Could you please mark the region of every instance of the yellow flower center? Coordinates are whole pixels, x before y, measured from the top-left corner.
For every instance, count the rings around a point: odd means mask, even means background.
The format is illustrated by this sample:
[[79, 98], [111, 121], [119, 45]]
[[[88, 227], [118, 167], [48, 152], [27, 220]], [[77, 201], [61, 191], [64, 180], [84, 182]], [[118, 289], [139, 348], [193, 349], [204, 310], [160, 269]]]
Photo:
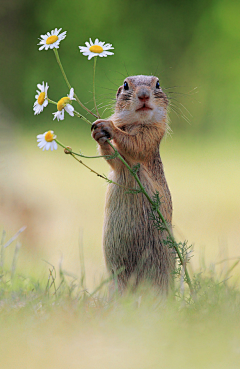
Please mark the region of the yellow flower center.
[[71, 102], [70, 98], [68, 97], [64, 97], [62, 98], [58, 101], [57, 106], [58, 111], [61, 111], [65, 106]]
[[45, 135], [45, 140], [48, 142], [52, 142], [54, 140], [54, 136], [52, 132], [50, 131], [48, 131]]
[[104, 51], [102, 47], [98, 45], [92, 45], [89, 49], [91, 52], [96, 53], [102, 53]]
[[37, 100], [39, 105], [42, 105], [44, 103], [45, 97], [45, 92], [41, 92], [39, 95], [38, 100]]
[[54, 35], [49, 37], [48, 37], [46, 41], [46, 44], [49, 44], [47, 45], [52, 44], [58, 40], [58, 36]]

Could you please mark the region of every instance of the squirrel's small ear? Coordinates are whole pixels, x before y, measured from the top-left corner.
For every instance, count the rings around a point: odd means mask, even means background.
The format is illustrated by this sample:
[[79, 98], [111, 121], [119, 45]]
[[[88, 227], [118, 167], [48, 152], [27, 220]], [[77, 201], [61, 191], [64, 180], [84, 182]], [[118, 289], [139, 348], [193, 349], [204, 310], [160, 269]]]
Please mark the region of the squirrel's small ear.
[[118, 98], [118, 97], [122, 90], [122, 86], [121, 85], [118, 89], [116, 97]]

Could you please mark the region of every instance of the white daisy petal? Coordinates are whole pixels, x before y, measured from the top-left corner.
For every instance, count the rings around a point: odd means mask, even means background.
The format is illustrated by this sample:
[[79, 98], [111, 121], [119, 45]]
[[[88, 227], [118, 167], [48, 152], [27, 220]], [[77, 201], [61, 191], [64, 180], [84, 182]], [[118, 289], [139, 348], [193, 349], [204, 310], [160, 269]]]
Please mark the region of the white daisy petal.
[[70, 92], [67, 96], [71, 99], [69, 100], [76, 100], [74, 97], [74, 90], [72, 87], [70, 90]]
[[59, 115], [59, 119], [62, 120], [64, 120], [64, 110], [63, 108]]
[[58, 111], [54, 113], [53, 112], [54, 117], [53, 119], [54, 121], [57, 117], [58, 122], [60, 118], [59, 119], [60, 112]]
[[74, 116], [74, 112], [73, 114], [74, 110], [74, 109], [72, 105], [68, 104], [67, 104], [64, 109], [65, 109], [68, 114], [72, 116]]
[[114, 53], [109, 51], [104, 51], [104, 53], [106, 56], [109, 55], [114, 55]]
[[104, 44], [106, 45], [102, 44], [104, 45], [100, 45], [104, 47], [103, 48], [107, 50], [107, 49], [111, 49], [112, 48], [112, 44]]
[[62, 33], [58, 36], [59, 38], [59, 40], [61, 40], [65, 38], [66, 36], [66, 31]]
[[43, 141], [39, 143], [38, 146], [41, 150], [45, 145], [45, 141], [44, 143]]
[[47, 142], [45, 146], [46, 150], [50, 150], [49, 149], [51, 145], [51, 142]]

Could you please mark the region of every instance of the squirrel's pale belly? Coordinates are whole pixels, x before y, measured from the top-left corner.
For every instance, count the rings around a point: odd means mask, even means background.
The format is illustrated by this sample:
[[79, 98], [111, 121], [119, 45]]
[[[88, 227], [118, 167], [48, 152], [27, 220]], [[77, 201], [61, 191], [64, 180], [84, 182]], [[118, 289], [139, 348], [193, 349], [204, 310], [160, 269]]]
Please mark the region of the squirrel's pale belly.
[[[106, 198], [103, 243], [104, 254], [107, 266], [110, 271], [116, 271], [123, 267], [125, 268], [125, 274], [127, 278], [144, 264], [143, 270], [151, 274], [152, 267], [159, 271], [154, 270], [153, 274], [158, 281], [164, 275], [165, 281], [169, 271], [169, 266], [173, 265], [175, 257], [170, 249], [161, 241], [168, 236], [162, 233], [154, 227], [153, 221], [151, 218], [151, 205], [142, 193], [128, 193], [124, 188], [111, 184], [108, 187]], [[140, 180], [150, 196], [153, 196], [154, 192], [158, 191], [162, 201], [162, 210], [167, 206], [171, 206], [171, 204], [166, 204], [169, 200], [160, 184], [149, 181], [149, 175], [145, 177], [144, 172], [139, 174]], [[112, 180], [129, 188], [137, 188], [135, 180], [129, 172], [125, 171], [120, 174], [112, 172], [110, 176]], [[164, 213], [169, 213], [169, 208]], [[141, 275], [138, 269], [137, 274]], [[145, 263], [150, 264], [146, 267]]]

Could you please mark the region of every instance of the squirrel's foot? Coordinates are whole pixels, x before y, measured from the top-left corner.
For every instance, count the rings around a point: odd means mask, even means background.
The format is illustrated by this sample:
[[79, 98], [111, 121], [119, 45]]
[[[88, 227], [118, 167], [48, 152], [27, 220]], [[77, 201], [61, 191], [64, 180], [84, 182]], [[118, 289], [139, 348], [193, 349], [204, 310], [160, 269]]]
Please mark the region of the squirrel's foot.
[[91, 128], [92, 132], [92, 137], [97, 141], [99, 145], [103, 145], [105, 144], [107, 139], [112, 139], [114, 135], [114, 126], [111, 120], [103, 120], [99, 119], [93, 123]]

